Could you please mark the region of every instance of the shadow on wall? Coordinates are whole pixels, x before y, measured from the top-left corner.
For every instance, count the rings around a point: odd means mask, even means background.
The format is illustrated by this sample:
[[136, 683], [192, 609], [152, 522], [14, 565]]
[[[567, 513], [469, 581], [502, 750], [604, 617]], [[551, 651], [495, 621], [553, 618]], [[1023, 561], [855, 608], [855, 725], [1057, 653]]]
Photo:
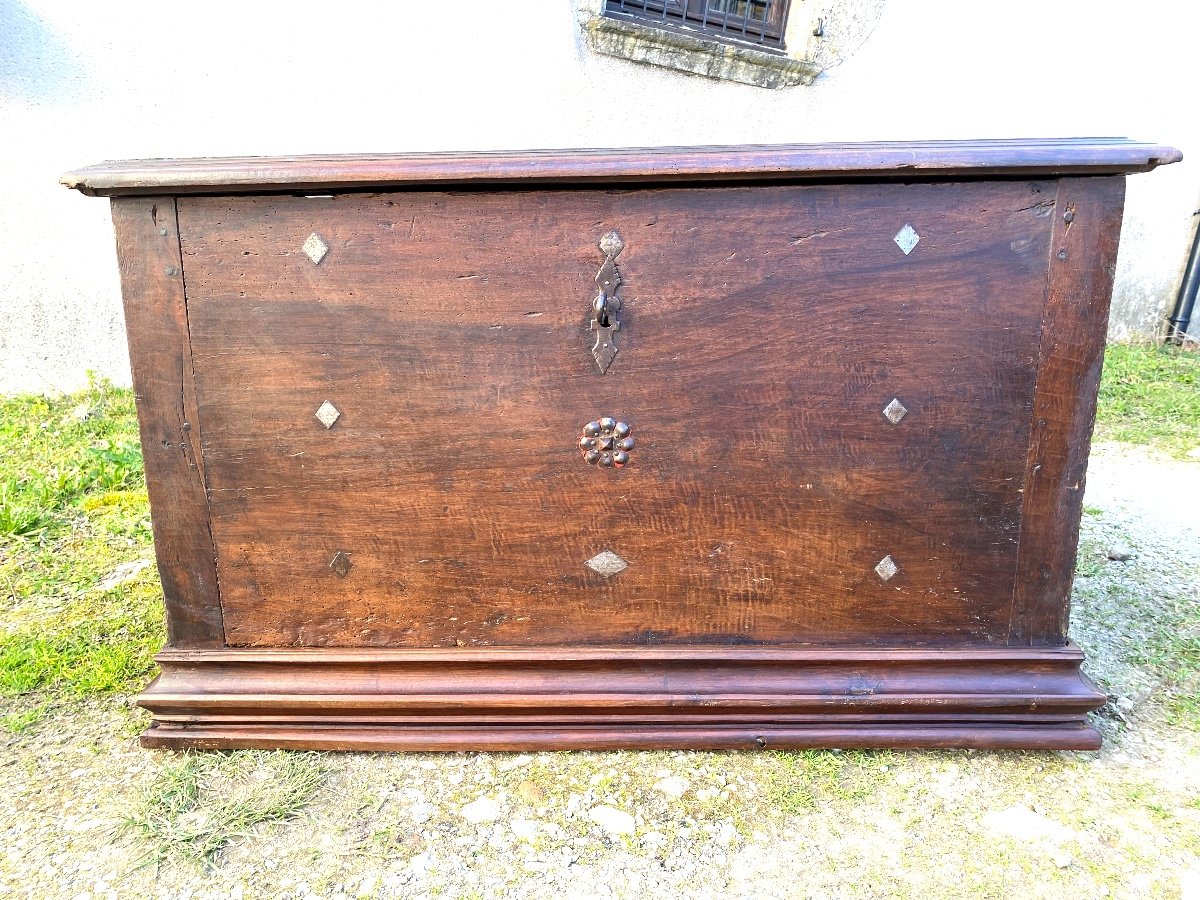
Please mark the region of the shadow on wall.
[[38, 101], [73, 97], [80, 93], [86, 77], [86, 69], [68, 44], [24, 4], [13, 0], [0, 0], [0, 96], [25, 101]]

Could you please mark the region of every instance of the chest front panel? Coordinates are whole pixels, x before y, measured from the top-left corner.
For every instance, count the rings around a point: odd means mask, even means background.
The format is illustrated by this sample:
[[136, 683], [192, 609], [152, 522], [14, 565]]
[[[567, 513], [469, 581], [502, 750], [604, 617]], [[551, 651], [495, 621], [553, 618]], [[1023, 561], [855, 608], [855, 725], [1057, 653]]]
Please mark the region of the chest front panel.
[[[326, 199], [282, 196], [181, 198], [178, 205], [190, 337], [225, 632], [229, 645], [421, 647], [679, 643], [989, 643], [1006, 639], [1013, 596], [1025, 463], [1045, 292], [1054, 186], [1016, 182], [767, 186], [688, 189], [349, 194]], [[591, 322], [602, 235], [621, 235], [618, 353], [604, 375], [593, 358]], [[629, 424], [636, 444], [624, 469], [588, 465], [579, 449], [584, 426], [607, 415]], [[586, 564], [607, 550], [626, 565], [619, 573], [597, 572]], [[301, 248], [314, 232], [328, 249], [317, 264]], [[893, 238], [907, 225], [920, 237], [907, 255]], [[314, 415], [327, 400], [340, 415], [329, 429]], [[907, 412], [894, 424], [883, 412], [895, 398]]]

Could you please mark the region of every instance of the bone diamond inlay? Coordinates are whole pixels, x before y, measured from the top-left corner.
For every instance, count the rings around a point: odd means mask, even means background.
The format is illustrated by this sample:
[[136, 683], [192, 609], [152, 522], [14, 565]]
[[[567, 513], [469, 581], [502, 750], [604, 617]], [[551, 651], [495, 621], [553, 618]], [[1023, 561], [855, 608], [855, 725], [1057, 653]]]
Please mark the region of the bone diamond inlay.
[[886, 556], [876, 565], [875, 570], [878, 576], [884, 581], [890, 580], [898, 571], [898, 567], [889, 555]]
[[340, 412], [333, 404], [326, 400], [321, 405], [315, 413], [315, 417], [323, 424], [326, 429], [330, 429], [340, 417]]
[[302, 250], [310, 259], [315, 264], [319, 264], [328, 252], [329, 247], [317, 233], [312, 232], [302, 245]]
[[920, 236], [910, 224], [905, 224], [901, 230], [895, 235], [893, 239], [905, 255], [909, 255], [919, 242]]
[[628, 563], [612, 551], [605, 550], [585, 562], [586, 566], [604, 577], [610, 577], [622, 571], [628, 567]]
[[908, 411], [898, 398], [893, 398], [883, 410], [883, 415], [894, 425], [898, 424], [905, 416]]
[[340, 578], [345, 578], [348, 574], [351, 568], [351, 563], [349, 555], [344, 551], [338, 550], [329, 563], [329, 568]]

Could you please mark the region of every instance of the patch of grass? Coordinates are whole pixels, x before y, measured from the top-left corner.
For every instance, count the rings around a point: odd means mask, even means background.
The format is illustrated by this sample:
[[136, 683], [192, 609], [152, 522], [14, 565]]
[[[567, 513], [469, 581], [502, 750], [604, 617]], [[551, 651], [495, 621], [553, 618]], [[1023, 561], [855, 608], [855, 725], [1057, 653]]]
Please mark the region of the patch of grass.
[[1076, 560], [1076, 575], [1085, 578], [1094, 577], [1102, 573], [1104, 569], [1104, 556], [1097, 542], [1086, 536], [1080, 539]]
[[152, 540], [132, 392], [98, 380], [84, 391], [63, 397], [24, 396], [0, 398], [0, 698], [8, 702], [0, 715], [6, 727], [29, 728], [58, 698], [128, 691], [145, 680], [164, 635], [161, 593], [153, 565], [126, 581], [105, 589], [102, 584], [120, 565], [152, 557]]
[[772, 754], [774, 764], [769, 768], [765, 778], [769, 805], [774, 809], [786, 814], [795, 814], [814, 808], [820, 799], [838, 798], [856, 800], [874, 793], [894, 756], [890, 751], [808, 751], [779, 751]]
[[87, 390], [55, 398], [29, 394], [0, 399], [0, 528], [0, 535], [30, 535], [66, 522], [77, 501], [86, 494], [139, 487], [144, 483], [132, 391], [116, 388], [106, 381], [94, 380]]
[[29, 704], [20, 708], [12, 708], [0, 717], [0, 728], [13, 734], [19, 734], [27, 730], [44, 716], [52, 704], [48, 702]]
[[1188, 686], [1172, 691], [1168, 704], [1168, 720], [1171, 724], [1188, 728], [1194, 731], [1200, 731], [1200, 684], [1194, 683]]
[[1172, 636], [1159, 650], [1157, 664], [1169, 672], [1170, 685], [1167, 703], [1167, 717], [1170, 724], [1188, 728], [1194, 731], [1200, 731], [1200, 634], [1177, 634]]
[[167, 763], [154, 781], [143, 791], [137, 810], [122, 825], [123, 829], [134, 833], [149, 845], [140, 862], [148, 866], [176, 858], [211, 865], [229, 842], [249, 834], [258, 824], [285, 822], [305, 807], [323, 782], [329, 768], [319, 753], [239, 751], [230, 753], [186, 754]]
[[[1165, 688], [1167, 721], [1173, 725], [1200, 731], [1200, 610], [1190, 598], [1180, 597], [1158, 608], [1140, 610], [1139, 618], [1145, 631], [1131, 655], [1135, 664], [1154, 672]], [[1137, 601], [1137, 592], [1110, 585], [1110, 593]]]
[[1138, 345], [1111, 345], [1106, 350], [1104, 370], [1100, 388], [1095, 439], [1151, 445], [1179, 457], [1200, 446], [1200, 353], [1173, 348]]

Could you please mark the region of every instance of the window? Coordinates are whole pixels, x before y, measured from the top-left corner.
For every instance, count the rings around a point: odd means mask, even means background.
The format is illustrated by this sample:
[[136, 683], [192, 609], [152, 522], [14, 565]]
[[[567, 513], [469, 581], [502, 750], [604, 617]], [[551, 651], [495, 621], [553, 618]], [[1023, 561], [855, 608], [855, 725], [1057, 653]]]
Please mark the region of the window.
[[781, 51], [790, 0], [606, 0], [604, 12], [609, 17], [647, 22], [673, 30], [698, 31], [727, 40]]

